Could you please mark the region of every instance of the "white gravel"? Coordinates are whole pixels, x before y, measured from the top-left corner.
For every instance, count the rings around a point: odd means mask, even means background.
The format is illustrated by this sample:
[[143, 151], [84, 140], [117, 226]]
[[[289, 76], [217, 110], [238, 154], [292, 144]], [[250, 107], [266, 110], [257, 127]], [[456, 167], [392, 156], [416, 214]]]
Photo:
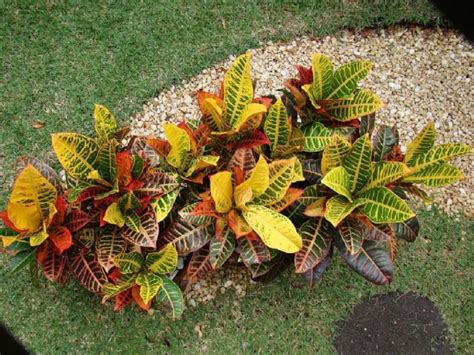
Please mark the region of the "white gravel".
[[[473, 104], [474, 93], [471, 81], [474, 65], [473, 46], [455, 31], [424, 29], [414, 27], [385, 30], [366, 30], [358, 33], [344, 32], [335, 37], [313, 38], [304, 37], [288, 43], [264, 43], [260, 49], [251, 50], [253, 79], [257, 82], [256, 95], [273, 94], [277, 95], [285, 80], [296, 75], [295, 64], [309, 66], [312, 52], [323, 52], [337, 64], [356, 59], [367, 59], [375, 63], [372, 71], [361, 85], [377, 92], [385, 102], [385, 106], [377, 115], [378, 123], [397, 124], [403, 147], [430, 120], [434, 120], [438, 133], [438, 143], [463, 142], [471, 144], [474, 137]], [[143, 106], [143, 110], [132, 117], [132, 132], [140, 135], [159, 134], [161, 123], [167, 121], [176, 122], [186, 119], [199, 117], [195, 94], [198, 89], [215, 92], [218, 88], [225, 70], [236, 56], [231, 56], [226, 61], [206, 70], [178, 87], [172, 87]], [[435, 205], [449, 213], [462, 213], [474, 217], [474, 156], [457, 158], [454, 163], [463, 170], [466, 178], [453, 185], [433, 191]], [[189, 306], [212, 300], [218, 294], [232, 288], [242, 295], [248, 283], [241, 278], [247, 274], [233, 270], [215, 272], [210, 280], [205, 280], [195, 285], [186, 297]]]

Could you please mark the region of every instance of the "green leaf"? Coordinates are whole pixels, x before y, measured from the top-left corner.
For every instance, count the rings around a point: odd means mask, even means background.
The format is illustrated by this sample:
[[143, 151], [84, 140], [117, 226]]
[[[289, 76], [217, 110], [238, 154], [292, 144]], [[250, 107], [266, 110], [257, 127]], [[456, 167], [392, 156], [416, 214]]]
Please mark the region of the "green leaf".
[[210, 241], [210, 261], [214, 269], [220, 268], [228, 259], [234, 251], [235, 247], [235, 238], [234, 234], [228, 226], [226, 226], [221, 235], [219, 239], [215, 236], [212, 237]]
[[98, 170], [102, 178], [106, 181], [111, 183], [115, 180], [116, 176], [116, 155], [117, 143], [114, 139], [110, 141], [104, 142], [99, 146], [97, 161], [98, 159]]
[[322, 180], [321, 183], [327, 186], [339, 194], [345, 197], [350, 201], [352, 201], [351, 194], [351, 177], [346, 171], [344, 167], [340, 166], [331, 170]]
[[172, 318], [175, 319], [180, 318], [184, 310], [184, 301], [182, 293], [179, 287], [172, 281], [165, 277], [162, 277], [162, 285], [158, 292], [157, 296], [157, 301], [162, 302], [167, 304], [171, 309]]
[[300, 228], [299, 232], [303, 241], [303, 246], [300, 251], [296, 252], [294, 258], [295, 268], [297, 273], [303, 273], [314, 267], [324, 259], [329, 253], [333, 236], [336, 232], [328, 222], [323, 218], [313, 218], [304, 223]]
[[288, 115], [287, 110], [280, 97], [276, 102], [276, 103], [271, 106], [266, 116], [264, 124], [264, 132], [270, 142], [270, 147], [273, 152], [277, 147], [281, 145], [285, 145], [289, 143], [290, 133], [291, 128], [288, 119]]
[[125, 225], [131, 230], [140, 234], [142, 226], [141, 223], [140, 218], [136, 212], [132, 210], [130, 210], [126, 213], [125, 218]]
[[355, 271], [371, 282], [378, 285], [384, 285], [388, 284], [392, 281], [393, 273], [393, 264], [389, 253], [382, 243], [367, 240], [363, 242], [360, 252], [353, 255], [350, 254], [345, 245], [340, 238], [336, 237], [336, 245], [340, 252], [342, 257], [349, 266]]
[[144, 259], [141, 253], [135, 251], [127, 253], [121, 253], [117, 255], [113, 258], [113, 262], [116, 267], [120, 270], [121, 274], [130, 274], [139, 272], [142, 268], [144, 264]]
[[364, 135], [356, 140], [350, 152], [345, 159], [343, 165], [350, 178], [350, 185], [349, 189], [351, 193], [359, 191], [363, 187], [365, 186], [371, 175], [371, 156], [372, 154], [370, 141], [368, 135]]
[[159, 226], [157, 220], [156, 222], [155, 213], [150, 206], [139, 215], [139, 225], [138, 230], [132, 229], [126, 225], [121, 229], [121, 236], [129, 242], [136, 245], [143, 247], [148, 247], [155, 248], [159, 232]]
[[331, 92], [332, 87], [333, 75], [333, 66], [330, 60], [325, 56], [320, 53], [316, 53], [312, 55], [312, 69], [313, 81], [310, 87], [310, 90], [313, 96], [316, 100], [320, 100], [325, 98], [329, 96]]
[[332, 84], [332, 88], [331, 93], [326, 97], [329, 99], [335, 99], [348, 97], [356, 88], [359, 81], [366, 77], [368, 73], [372, 67], [372, 62], [359, 60], [347, 63], [339, 67], [334, 73]]
[[382, 161], [387, 154], [390, 153], [393, 147], [399, 144], [399, 136], [398, 132], [395, 127], [391, 127], [384, 125], [380, 125], [382, 126], [377, 127], [375, 131], [372, 135], [372, 142], [374, 153], [374, 161]]
[[447, 163], [442, 163], [430, 166], [427, 168], [410, 175], [409, 175], [403, 179], [403, 182], [408, 182], [418, 184], [422, 184], [429, 187], [438, 187], [447, 185], [455, 182], [464, 178], [462, 171], [455, 167]]
[[156, 296], [159, 290], [163, 284], [163, 278], [160, 276], [151, 273], [147, 274], [141, 274], [137, 275], [136, 282], [140, 287], [140, 296], [145, 304], [148, 304], [152, 298]]
[[361, 208], [361, 212], [367, 216], [373, 223], [387, 223], [402, 222], [414, 216], [414, 212], [409, 207], [404, 200], [403, 200], [390, 190], [384, 187], [377, 187], [361, 194], [360, 194], [358, 199], [362, 199], [365, 203]]
[[327, 128], [319, 122], [313, 122], [309, 124], [302, 127], [302, 131], [304, 140], [304, 152], [317, 152], [321, 151], [331, 142], [331, 138], [334, 131], [331, 129]]
[[366, 89], [356, 90], [352, 98], [338, 100], [333, 102], [329, 102], [325, 107], [328, 114], [333, 118], [339, 121], [349, 121], [372, 113], [383, 107], [383, 104], [381, 100], [377, 95]]
[[36, 248], [33, 248], [22, 251], [19, 252], [10, 259], [10, 271], [12, 274], [17, 272], [26, 266], [34, 263], [35, 257]]
[[158, 274], [168, 274], [174, 271], [176, 268], [178, 260], [178, 254], [174, 246], [170, 243], [163, 248], [157, 252], [149, 253], [147, 256], [145, 264], [149, 271]]
[[409, 242], [413, 242], [416, 238], [419, 232], [419, 228], [420, 228], [418, 220], [416, 216], [403, 222], [395, 223], [390, 225], [394, 233], [397, 238], [405, 240]]
[[141, 207], [141, 203], [139, 199], [137, 198], [133, 192], [128, 192], [119, 198], [118, 202], [121, 209], [121, 210], [125, 212], [131, 210], [135, 211]]

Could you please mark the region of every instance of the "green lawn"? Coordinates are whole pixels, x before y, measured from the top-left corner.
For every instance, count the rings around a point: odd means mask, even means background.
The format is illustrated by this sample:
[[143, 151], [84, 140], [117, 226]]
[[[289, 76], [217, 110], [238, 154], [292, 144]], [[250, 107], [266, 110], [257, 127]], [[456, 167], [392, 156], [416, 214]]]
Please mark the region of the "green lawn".
[[[230, 291], [211, 303], [185, 312], [183, 320], [172, 323], [157, 312], [150, 317], [134, 307], [117, 314], [112, 311], [112, 305], [101, 306], [99, 298], [87, 293], [73, 283], [63, 286], [46, 283], [40, 288], [32, 287], [27, 271], [13, 277], [0, 273], [0, 298], [2, 302], [0, 317], [31, 349], [41, 353], [57, 353], [72, 352], [81, 353], [118, 352], [140, 354], [145, 352], [162, 353], [204, 352], [215, 353], [308, 353], [313, 352], [324, 353], [335, 352], [332, 344], [336, 321], [347, 314], [352, 306], [368, 295], [396, 290], [407, 291], [412, 290], [433, 300], [441, 310], [447, 322], [457, 350], [465, 354], [472, 351], [473, 318], [472, 295], [474, 291], [472, 276], [474, 222], [462, 217], [447, 220], [443, 214], [435, 211], [421, 213], [422, 230], [416, 243], [402, 245], [396, 264], [395, 281], [388, 287], [372, 286], [344, 266], [339, 257], [326, 274], [322, 282], [313, 289], [301, 288], [301, 278], [286, 273], [269, 285], [256, 284], [241, 301]], [[7, 260], [4, 255], [0, 260], [0, 266], [4, 269]], [[202, 332], [202, 339], [194, 329], [198, 324]]]
[[[49, 151], [49, 134], [54, 131], [75, 129], [86, 133], [90, 126], [89, 118], [94, 102], [105, 104], [125, 122], [130, 115], [141, 109], [141, 104], [171, 85], [179, 83], [232, 54], [257, 46], [263, 41], [291, 39], [301, 34], [326, 35], [341, 29], [392, 25], [398, 23], [440, 24], [439, 15], [424, 1], [393, 0], [377, 1], [245, 1], [241, 3], [230, 1], [165, 1], [123, 2], [112, 7], [106, 2], [75, 1], [65, 6], [64, 1], [0, 1], [0, 58], [2, 77], [0, 84], [0, 202], [5, 200], [14, 159], [18, 154], [30, 154], [42, 157]], [[394, 284], [385, 288], [372, 286], [353, 274], [337, 260], [322, 284], [311, 290], [300, 287], [301, 281], [294, 276], [285, 275], [270, 285], [256, 285], [237, 303], [232, 293], [224, 295], [212, 303], [186, 312], [183, 320], [173, 323], [163, 318], [158, 311], [151, 317], [132, 308], [118, 314], [100, 304], [100, 300], [71, 283], [64, 286], [45, 284], [38, 288], [32, 286], [26, 271], [12, 277], [7, 274], [6, 256], [0, 256], [0, 295], [3, 305], [0, 309], [0, 317], [34, 352], [125, 352], [129, 353], [203, 351], [218, 352], [331, 352], [335, 321], [347, 314], [351, 307], [365, 295], [392, 290], [414, 290], [433, 299], [446, 317], [457, 350], [468, 353], [473, 347], [472, 273], [474, 223], [463, 217], [452, 219], [435, 211], [422, 213], [422, 238], [401, 248]], [[47, 124], [43, 129], [33, 129], [30, 123], [39, 119]], [[202, 338], [193, 330], [197, 324], [202, 328]]]

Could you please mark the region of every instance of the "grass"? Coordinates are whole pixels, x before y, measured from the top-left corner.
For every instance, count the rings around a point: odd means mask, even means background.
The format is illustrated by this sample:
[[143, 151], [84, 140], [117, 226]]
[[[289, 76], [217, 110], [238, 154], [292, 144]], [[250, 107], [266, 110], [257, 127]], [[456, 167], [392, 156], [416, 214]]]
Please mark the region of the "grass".
[[[44, 157], [50, 149], [49, 136], [50, 132], [74, 129], [88, 133], [92, 107], [95, 102], [109, 106], [124, 122], [147, 100], [166, 88], [194, 75], [231, 54], [240, 52], [269, 40], [287, 40], [303, 34], [319, 36], [334, 33], [342, 29], [412, 23], [438, 25], [444, 22], [425, 0], [349, 1], [175, 1], [167, 0], [114, 3], [77, 1], [71, 4], [60, 1], [0, 1], [0, 65], [3, 79], [0, 83], [0, 201], [4, 201], [15, 157], [24, 154]], [[395, 282], [387, 288], [370, 286], [337, 261], [327, 274], [323, 283], [313, 290], [301, 288], [301, 281], [294, 276], [285, 275], [271, 285], [255, 285], [244, 299], [238, 300], [228, 293], [209, 304], [188, 311], [181, 322], [169, 322], [157, 312], [150, 317], [132, 308], [118, 315], [73, 283], [62, 286], [45, 284], [38, 288], [33, 287], [26, 271], [11, 277], [7, 272], [7, 256], [0, 256], [0, 296], [4, 304], [0, 309], [0, 318], [32, 351], [53, 353], [72, 352], [180, 353], [186, 351], [218, 353], [261, 352], [333, 352], [332, 342], [336, 321], [348, 313], [351, 306], [367, 295], [392, 290], [413, 290], [434, 300], [445, 316], [457, 351], [468, 352], [473, 347], [472, 271], [472, 241], [467, 237], [474, 234], [474, 224], [462, 216], [453, 220], [435, 211], [422, 213], [423, 235], [415, 243], [401, 248]], [[36, 119], [47, 124], [41, 129], [31, 128]], [[197, 324], [202, 330], [202, 338], [193, 330]]]
[[[182, 320], [173, 323], [157, 312], [149, 316], [132, 307], [121, 313], [113, 313], [111, 305], [102, 306], [99, 299], [87, 293], [72, 283], [62, 286], [45, 284], [38, 288], [32, 287], [27, 271], [10, 277], [4, 272], [0, 276], [2, 306], [0, 310], [0, 317], [28, 347], [36, 352], [61, 353], [165, 353], [331, 353], [335, 351], [332, 344], [336, 321], [347, 315], [352, 306], [368, 295], [396, 290], [413, 291], [429, 297], [440, 309], [446, 320], [457, 352], [470, 353], [473, 343], [472, 274], [473, 246], [474, 222], [464, 217], [448, 219], [438, 211], [421, 211], [422, 228], [419, 238], [412, 244], [402, 244], [397, 258], [394, 282], [389, 287], [372, 286], [349, 270], [338, 257], [326, 274], [323, 282], [311, 290], [302, 286], [300, 278], [287, 273], [268, 285], [257, 284], [240, 300], [230, 291], [210, 303], [187, 311]], [[0, 258], [0, 265], [5, 269], [6, 257]], [[194, 329], [197, 325], [203, 333], [201, 338]]]
[[[166, 0], [122, 1], [113, 5], [107, 1], [30, 1], [0, 1], [0, 66], [3, 77], [0, 86], [0, 201], [11, 180], [14, 159], [19, 155], [44, 156], [50, 149], [50, 132], [74, 129], [87, 133], [90, 128], [90, 118], [94, 102], [104, 104], [126, 123], [129, 116], [139, 110], [143, 102], [155, 96], [164, 89], [194, 75], [228, 56], [259, 45], [262, 41], [290, 39], [302, 34], [325, 35], [344, 28], [360, 28], [370, 26], [387, 26], [400, 23], [438, 24], [442, 21], [426, 0], [344, 1], [323, 0], [317, 1], [181, 1]], [[41, 129], [31, 128], [34, 120], [39, 120], [47, 124]]]

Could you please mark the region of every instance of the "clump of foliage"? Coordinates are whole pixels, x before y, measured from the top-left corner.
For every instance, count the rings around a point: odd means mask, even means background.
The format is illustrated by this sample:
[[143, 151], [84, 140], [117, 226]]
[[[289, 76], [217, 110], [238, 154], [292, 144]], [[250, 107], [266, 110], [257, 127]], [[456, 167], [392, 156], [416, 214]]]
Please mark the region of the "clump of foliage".
[[463, 178], [462, 172], [447, 162], [451, 158], [472, 152], [471, 146], [463, 144], [435, 144], [435, 127], [429, 123], [403, 151], [399, 144], [399, 134], [395, 127], [375, 124], [375, 112], [383, 106], [380, 98], [370, 90], [358, 88], [358, 84], [371, 70], [371, 62], [355, 60], [335, 69], [329, 59], [321, 54], [313, 54], [311, 68], [298, 67], [299, 77], [287, 80], [282, 97], [255, 98], [250, 68], [250, 53], [238, 57], [227, 72], [217, 95], [200, 91], [196, 95], [202, 115], [198, 123], [164, 124], [164, 137], [134, 137], [118, 127], [115, 118], [105, 107], [98, 105], [94, 108], [95, 136], [91, 137], [75, 133], [57, 133], [52, 135], [52, 146], [65, 175], [63, 179], [49, 166], [35, 158], [19, 158], [18, 173], [5, 211], [0, 214], [3, 224], [0, 233], [3, 250], [11, 255], [12, 272], [29, 265], [35, 278], [39, 277], [39, 269], [49, 281], [65, 282], [70, 275], [88, 290], [102, 296], [103, 302], [113, 298], [116, 311], [133, 302], [143, 309], [150, 309], [153, 300], [168, 305], [174, 318], [179, 317], [185, 308], [180, 288], [173, 280], [178, 273], [180, 282], [193, 282], [222, 267], [232, 258], [242, 263], [255, 279], [270, 279], [291, 265], [312, 285], [320, 280], [336, 250], [352, 269], [374, 284], [389, 284], [393, 277], [393, 264], [400, 241], [414, 242], [420, 227], [409, 202], [411, 196], [431, 202], [420, 186], [439, 187]]

